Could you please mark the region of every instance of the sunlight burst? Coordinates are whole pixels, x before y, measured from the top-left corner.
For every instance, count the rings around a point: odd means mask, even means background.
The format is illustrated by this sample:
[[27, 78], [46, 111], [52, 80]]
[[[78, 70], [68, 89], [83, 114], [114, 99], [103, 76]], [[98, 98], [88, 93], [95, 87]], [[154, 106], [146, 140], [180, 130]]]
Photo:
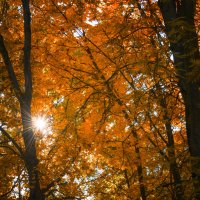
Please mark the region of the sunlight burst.
[[33, 124], [36, 129], [40, 131], [44, 131], [47, 127], [47, 121], [44, 117], [40, 116], [33, 118]]

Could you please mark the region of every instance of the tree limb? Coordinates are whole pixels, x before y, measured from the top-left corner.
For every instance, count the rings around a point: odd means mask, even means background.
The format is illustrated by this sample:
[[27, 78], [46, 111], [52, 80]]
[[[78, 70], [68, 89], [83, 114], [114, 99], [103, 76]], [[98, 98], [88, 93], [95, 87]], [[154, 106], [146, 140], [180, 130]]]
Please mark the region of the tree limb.
[[3, 37], [4, 36], [0, 35], [0, 52], [2, 56], [8, 72], [10, 80], [12, 83], [14, 90], [16, 96], [19, 101], [22, 102], [22, 92], [21, 90], [18, 82], [14, 71], [13, 66], [9, 57], [8, 52], [5, 46]]
[[0, 130], [4, 136], [6, 136], [13, 144], [16, 148], [20, 154], [20, 155], [24, 160], [25, 158], [24, 153], [22, 149], [17, 143], [9, 134], [8, 132], [7, 134], [7, 130], [6, 132], [2, 126], [0, 126]]

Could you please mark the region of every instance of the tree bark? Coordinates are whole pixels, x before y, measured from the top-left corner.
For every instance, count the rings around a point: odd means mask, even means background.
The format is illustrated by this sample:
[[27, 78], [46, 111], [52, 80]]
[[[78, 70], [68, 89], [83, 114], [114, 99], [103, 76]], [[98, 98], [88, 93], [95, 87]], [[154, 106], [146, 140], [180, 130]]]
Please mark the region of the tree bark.
[[[171, 117], [169, 114], [167, 106], [166, 97], [165, 92], [161, 89], [162, 82], [158, 82], [155, 86], [156, 88], [156, 92], [153, 92], [153, 93], [155, 97], [158, 101], [158, 103], [161, 107], [163, 114], [163, 119], [165, 128], [167, 135], [167, 141], [165, 141], [166, 146], [167, 144], [168, 155], [166, 155], [166, 159], [169, 163], [170, 169], [170, 173], [173, 177], [173, 182], [170, 184], [173, 184], [174, 188], [173, 190], [172, 199], [179, 200], [183, 200], [184, 198], [184, 193], [183, 186], [180, 173], [179, 172], [178, 166], [176, 158], [175, 148], [174, 141], [173, 132], [172, 128]], [[156, 145], [150, 140], [153, 145], [156, 146]], [[163, 152], [160, 152], [161, 155], [163, 155]]]
[[194, 21], [194, 17], [196, 4], [196, 0], [183, 0], [179, 1], [173, 0], [159, 0], [158, 3], [165, 23], [166, 33], [170, 43], [170, 48], [173, 54], [174, 58], [174, 65], [176, 69], [179, 81], [179, 85], [183, 98], [185, 105], [186, 121], [186, 125], [188, 141], [189, 149], [191, 157], [192, 174], [193, 180], [194, 191], [194, 195], [196, 199], [200, 199], [200, 169], [199, 171], [200, 163], [200, 89], [200, 80], [198, 79], [195, 80], [195, 71], [199, 71], [199, 65], [196, 61], [200, 59], [199, 55], [198, 38], [195, 27]]
[[29, 180], [30, 196], [29, 200], [44, 200], [43, 195], [40, 188], [39, 177], [37, 168], [38, 162], [36, 151], [35, 137], [33, 132], [32, 129], [31, 114], [30, 105], [28, 105], [25, 101], [22, 105], [21, 103], [21, 112], [23, 128], [23, 138], [25, 146], [25, 160], [26, 166], [28, 173]]
[[40, 200], [44, 199], [40, 187], [38, 172], [37, 168], [38, 162], [36, 151], [35, 137], [32, 128], [31, 110], [32, 90], [32, 83], [31, 62], [31, 16], [29, 4], [29, 0], [22, 0], [24, 19], [24, 71], [25, 87], [25, 91], [22, 97], [22, 101], [20, 103], [22, 121], [23, 129], [23, 137], [25, 145], [26, 152], [25, 153], [26, 160], [25, 160], [28, 173], [29, 177], [30, 196], [30, 200]]
[[174, 181], [174, 191], [175, 195], [174, 199], [179, 200], [183, 200], [184, 198], [184, 192], [181, 179], [181, 176], [179, 172], [178, 167], [176, 160], [175, 148], [174, 144], [173, 131], [172, 133], [171, 119], [168, 114], [167, 109], [166, 101], [164, 97], [161, 98], [160, 105], [162, 106], [163, 110], [164, 113], [163, 118], [165, 122], [165, 126], [167, 134], [168, 142], [167, 146], [168, 150], [168, 155], [170, 166], [170, 173], [172, 174]]
[[[24, 19], [24, 74], [25, 86], [24, 84], [25, 91], [23, 92], [20, 88], [20, 86], [15, 74], [14, 69], [7, 50], [4, 43], [3, 37], [0, 34], [0, 52], [3, 58], [13, 88], [16, 96], [20, 104], [22, 122], [23, 130], [23, 138], [25, 146], [25, 154], [18, 145], [14, 143], [16, 147], [19, 151], [23, 158], [27, 169], [29, 180], [30, 200], [43, 200], [44, 198], [40, 186], [38, 172], [37, 168], [38, 162], [36, 151], [35, 137], [32, 128], [31, 110], [32, 90], [32, 80], [30, 56], [31, 54], [31, 17], [29, 4], [29, 0], [22, 0]], [[2, 127], [0, 131], [3, 131]]]

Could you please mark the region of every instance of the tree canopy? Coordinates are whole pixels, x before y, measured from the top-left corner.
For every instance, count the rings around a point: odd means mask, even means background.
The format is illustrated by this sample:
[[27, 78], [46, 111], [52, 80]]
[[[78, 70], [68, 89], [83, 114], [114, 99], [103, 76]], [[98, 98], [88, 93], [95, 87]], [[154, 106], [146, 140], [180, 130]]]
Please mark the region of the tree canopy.
[[95, 200], [108, 199], [125, 200], [161, 200], [166, 199], [179, 200], [200, 199], [200, 71], [199, 38], [200, 2], [194, 0], [71, 0], [0, 0], [0, 7], [0, 172], [0, 199], [10, 200], [14, 199], [25, 200], [52, 200], [76, 199]]

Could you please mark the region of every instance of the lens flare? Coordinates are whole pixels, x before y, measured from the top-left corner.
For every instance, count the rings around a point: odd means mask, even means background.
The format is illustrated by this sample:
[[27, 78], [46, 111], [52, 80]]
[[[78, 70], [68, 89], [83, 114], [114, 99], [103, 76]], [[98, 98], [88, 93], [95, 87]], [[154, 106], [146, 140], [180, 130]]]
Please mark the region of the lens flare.
[[44, 117], [40, 116], [36, 117], [34, 117], [33, 120], [33, 124], [36, 129], [40, 131], [44, 131], [47, 127], [47, 121]]

